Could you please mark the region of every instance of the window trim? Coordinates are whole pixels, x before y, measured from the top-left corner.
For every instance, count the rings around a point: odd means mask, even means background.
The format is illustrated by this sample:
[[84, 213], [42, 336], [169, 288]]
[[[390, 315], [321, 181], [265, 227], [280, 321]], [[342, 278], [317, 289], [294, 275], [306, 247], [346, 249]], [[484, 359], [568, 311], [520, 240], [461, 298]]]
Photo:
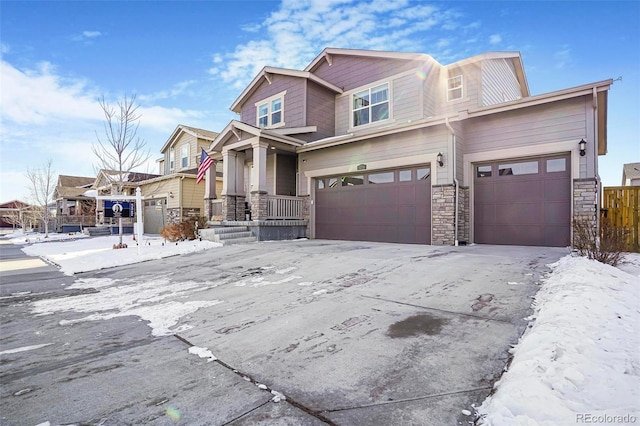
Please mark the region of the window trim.
[[[267, 98], [265, 98], [255, 103], [254, 105], [256, 109], [256, 127], [261, 128], [270, 129], [277, 128], [285, 126], [285, 122], [284, 111], [285, 107], [284, 102], [285, 96], [287, 91], [286, 90], [279, 93], [273, 95]], [[260, 126], [260, 118], [265, 116], [260, 116], [260, 107], [266, 104], [267, 110], [267, 126]], [[280, 98], [280, 109], [276, 111], [272, 111], [272, 102]], [[280, 112], [280, 122], [273, 124], [272, 121], [274, 112]]]
[[171, 148], [169, 154], [169, 170], [171, 171], [175, 170], [175, 152], [174, 148]]
[[[358, 88], [353, 90], [348, 93], [348, 102], [349, 106], [348, 108], [350, 116], [349, 119], [349, 123], [350, 129], [360, 129], [386, 122], [392, 119], [392, 86], [389, 80], [375, 82], [367, 86]], [[384, 102], [374, 104], [370, 102], [368, 106], [369, 114], [369, 122], [364, 124], [354, 125], [354, 112], [357, 110], [354, 107], [354, 96], [358, 93], [365, 91], [368, 91], [369, 99], [371, 99], [371, 90], [384, 85], [387, 85], [387, 94], [388, 94], [386, 102], [388, 105], [387, 111], [389, 116], [385, 119], [375, 121], [371, 121], [371, 111], [374, 106], [383, 104]], [[365, 108], [358, 108], [359, 111]]]
[[[447, 87], [446, 85], [447, 93], [447, 102], [458, 100], [464, 98], [464, 78], [462, 74], [457, 75], [447, 79]], [[449, 87], [449, 82], [456, 79], [460, 79], [460, 83], [452, 88]], [[454, 98], [450, 96], [452, 92], [456, 91], [460, 89], [460, 96]]]
[[[185, 169], [189, 168], [189, 163], [190, 163], [189, 159], [190, 153], [190, 146], [188, 143], [186, 144], [181, 145], [180, 150], [181, 169]], [[185, 147], [186, 149], [186, 156], [185, 153]], [[186, 166], [185, 163], [185, 158], [186, 160]]]

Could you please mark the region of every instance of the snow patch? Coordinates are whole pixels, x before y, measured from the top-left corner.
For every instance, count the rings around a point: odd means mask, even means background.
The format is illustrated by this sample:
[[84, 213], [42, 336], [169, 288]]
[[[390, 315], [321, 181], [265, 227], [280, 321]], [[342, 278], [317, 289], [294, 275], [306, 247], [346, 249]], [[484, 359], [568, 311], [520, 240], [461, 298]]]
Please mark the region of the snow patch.
[[206, 348], [199, 347], [195, 346], [191, 346], [188, 350], [189, 353], [192, 354], [199, 356], [201, 358], [206, 358], [208, 363], [209, 362], [217, 360], [217, 358], [213, 355], [211, 351]]
[[53, 345], [53, 343], [45, 343], [47, 344], [43, 344], [27, 346], [17, 348], [3, 351], [0, 351], [0, 355], [12, 354], [34, 350], [49, 346], [49, 345]]
[[271, 390], [271, 394], [275, 396], [272, 399], [273, 402], [278, 403], [282, 401], [286, 401], [286, 399], [285, 395], [277, 391], [273, 390]]

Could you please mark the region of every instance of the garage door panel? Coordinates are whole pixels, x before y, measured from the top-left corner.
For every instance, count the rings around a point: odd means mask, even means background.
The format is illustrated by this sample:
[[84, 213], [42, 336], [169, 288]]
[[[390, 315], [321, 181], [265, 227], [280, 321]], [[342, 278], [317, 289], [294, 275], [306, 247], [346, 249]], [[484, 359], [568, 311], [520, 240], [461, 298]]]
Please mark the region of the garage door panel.
[[510, 182], [502, 182], [496, 183], [495, 194], [495, 202], [499, 203], [528, 201], [543, 201], [543, 191], [542, 182], [538, 181], [532, 181], [528, 182], [522, 181], [512, 181]]
[[378, 225], [394, 225], [398, 223], [398, 207], [395, 205], [390, 205], [392, 206], [384, 207], [380, 206], [372, 208], [367, 209], [364, 213], [366, 214], [366, 222], [371, 224]]
[[559, 179], [549, 179], [544, 182], [544, 199], [547, 201], [562, 201], [564, 202], [571, 197], [571, 187], [569, 179], [565, 178]]
[[474, 200], [473, 205], [474, 241], [478, 243], [497, 244], [567, 246], [570, 234], [571, 212], [571, 173], [569, 169], [570, 163], [568, 154], [530, 160], [503, 160], [474, 166], [493, 170], [497, 170], [501, 164], [537, 163], [538, 173], [478, 177], [474, 170]]
[[[430, 179], [419, 181], [388, 182], [373, 184], [364, 179], [365, 184], [346, 187], [323, 188], [316, 191], [315, 220], [317, 238], [430, 244], [431, 227], [431, 184]], [[415, 170], [412, 175], [415, 180]], [[400, 176], [395, 172], [394, 177]]]
[[525, 203], [521, 202], [520, 203], [502, 204], [496, 204], [495, 207], [495, 223], [506, 225], [514, 223], [517, 224], [538, 224], [542, 215], [542, 210], [543, 206], [540, 203], [532, 202]]

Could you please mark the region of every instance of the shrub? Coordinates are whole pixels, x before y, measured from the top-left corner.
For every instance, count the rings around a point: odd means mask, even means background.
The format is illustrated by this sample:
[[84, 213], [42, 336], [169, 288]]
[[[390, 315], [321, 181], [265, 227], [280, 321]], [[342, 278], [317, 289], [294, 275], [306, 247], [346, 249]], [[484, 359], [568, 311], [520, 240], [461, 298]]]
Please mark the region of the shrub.
[[584, 256], [615, 267], [622, 259], [625, 249], [625, 231], [614, 227], [606, 220], [601, 221], [599, 233], [592, 221], [582, 219], [573, 221], [574, 241], [574, 248], [580, 256]]
[[[171, 242], [190, 240], [193, 240], [197, 238], [196, 231], [196, 222], [198, 225], [198, 229], [200, 229], [200, 223], [206, 224], [206, 218], [190, 218], [179, 223], [173, 223], [164, 227], [160, 231], [160, 235], [165, 239]], [[204, 221], [199, 220], [204, 219]]]

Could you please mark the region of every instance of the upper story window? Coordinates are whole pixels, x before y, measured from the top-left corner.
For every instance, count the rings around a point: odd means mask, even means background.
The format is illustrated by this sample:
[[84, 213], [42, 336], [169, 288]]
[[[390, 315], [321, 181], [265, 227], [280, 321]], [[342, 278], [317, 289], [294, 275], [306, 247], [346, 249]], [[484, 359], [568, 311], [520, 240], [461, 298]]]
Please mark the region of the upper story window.
[[452, 77], [447, 80], [447, 100], [450, 101], [460, 99], [463, 97], [463, 75], [457, 75], [459, 76]]
[[181, 146], [181, 168], [187, 168], [189, 165], [189, 146], [190, 145], [186, 144]]
[[175, 166], [175, 156], [174, 149], [171, 149], [169, 153], [169, 169], [170, 171], [174, 170]]
[[353, 125], [354, 127], [388, 119], [389, 117], [389, 84], [387, 83], [352, 94], [352, 103]]
[[263, 128], [270, 128], [284, 126], [283, 108], [284, 110], [284, 97], [286, 90], [269, 98], [256, 103], [255, 105], [257, 109], [256, 118], [256, 126]]

